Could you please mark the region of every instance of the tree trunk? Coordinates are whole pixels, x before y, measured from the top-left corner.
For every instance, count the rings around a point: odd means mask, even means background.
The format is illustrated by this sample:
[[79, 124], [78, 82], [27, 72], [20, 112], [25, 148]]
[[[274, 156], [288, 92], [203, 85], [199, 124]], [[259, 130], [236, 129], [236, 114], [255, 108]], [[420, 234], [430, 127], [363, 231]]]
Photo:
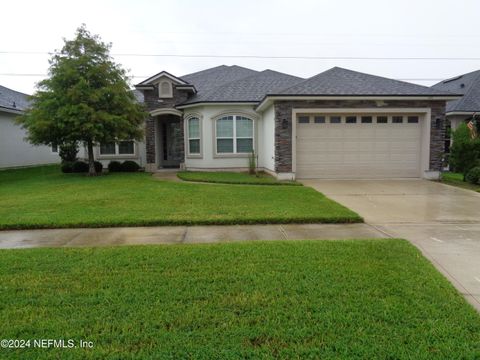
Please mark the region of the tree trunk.
[[94, 160], [93, 147], [93, 143], [90, 139], [87, 143], [88, 158], [89, 170], [88, 175], [91, 176], [95, 176], [97, 175], [95, 169]]

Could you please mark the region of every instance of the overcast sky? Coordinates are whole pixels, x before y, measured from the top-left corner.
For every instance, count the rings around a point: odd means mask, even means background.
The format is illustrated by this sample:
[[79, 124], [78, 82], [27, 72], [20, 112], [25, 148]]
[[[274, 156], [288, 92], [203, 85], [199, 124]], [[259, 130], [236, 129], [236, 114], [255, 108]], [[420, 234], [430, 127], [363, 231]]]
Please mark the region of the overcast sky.
[[[233, 55], [323, 57], [473, 57], [480, 58], [480, 0], [361, 0], [246, 0], [238, 1], [216, 0], [189, 1], [185, 0], [88, 1], [28, 1], [16, 0], [2, 4], [2, 18], [0, 25], [0, 85], [31, 94], [40, 76], [12, 76], [6, 74], [47, 74], [49, 56], [45, 54], [19, 54], [13, 52], [50, 52], [62, 47], [63, 38], [71, 39], [78, 25], [85, 23], [90, 31], [100, 35], [104, 41], [113, 43], [112, 54], [136, 54]], [[115, 60], [129, 70], [134, 84], [164, 69], [178, 76], [222, 64], [230, 65], [235, 64], [258, 70], [271, 69], [303, 77], [309, 77], [335, 66], [339, 66], [368, 73], [429, 85], [439, 81], [417, 79], [443, 79], [480, 69], [480, 60], [351, 60], [240, 58], [196, 58], [129, 56], [114, 55]]]

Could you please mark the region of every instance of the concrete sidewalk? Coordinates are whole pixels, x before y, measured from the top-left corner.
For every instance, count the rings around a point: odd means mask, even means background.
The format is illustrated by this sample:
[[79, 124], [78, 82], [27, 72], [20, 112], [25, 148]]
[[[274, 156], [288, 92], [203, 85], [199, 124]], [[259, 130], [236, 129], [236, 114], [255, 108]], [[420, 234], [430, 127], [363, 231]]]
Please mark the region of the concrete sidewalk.
[[134, 245], [159, 244], [202, 243], [210, 243], [234, 241], [273, 240], [329, 239], [333, 240], [342, 239], [384, 238], [388, 236], [368, 224], [285, 224], [283, 225], [244, 225], [222, 226], [196, 226], [132, 227], [105, 228], [91, 229], [87, 228], [67, 229], [31, 230], [13, 231], [0, 231], [0, 248], [62, 247], [91, 246]]

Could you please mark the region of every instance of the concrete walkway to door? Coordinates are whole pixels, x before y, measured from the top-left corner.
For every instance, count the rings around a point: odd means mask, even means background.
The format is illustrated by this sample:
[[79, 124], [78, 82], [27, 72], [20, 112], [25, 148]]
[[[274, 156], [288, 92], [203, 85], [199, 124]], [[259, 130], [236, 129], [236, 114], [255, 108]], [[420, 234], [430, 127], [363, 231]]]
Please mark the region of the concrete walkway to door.
[[303, 183], [316, 189], [332, 199], [355, 211], [365, 218], [366, 223], [392, 237], [408, 239], [444, 274], [467, 299], [474, 306], [480, 311], [480, 194], [475, 192], [431, 181], [420, 180], [304, 180]]

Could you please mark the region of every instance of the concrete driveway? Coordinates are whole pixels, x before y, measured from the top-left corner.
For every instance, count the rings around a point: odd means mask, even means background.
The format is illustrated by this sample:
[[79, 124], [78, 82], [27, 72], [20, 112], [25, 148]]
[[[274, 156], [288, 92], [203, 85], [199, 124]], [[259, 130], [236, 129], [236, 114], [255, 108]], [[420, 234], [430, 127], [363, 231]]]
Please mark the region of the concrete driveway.
[[480, 194], [435, 182], [420, 180], [303, 180], [304, 184], [312, 187], [363, 216], [366, 222], [380, 231], [392, 237], [408, 239], [444, 274], [467, 299], [474, 306], [480, 311]]

